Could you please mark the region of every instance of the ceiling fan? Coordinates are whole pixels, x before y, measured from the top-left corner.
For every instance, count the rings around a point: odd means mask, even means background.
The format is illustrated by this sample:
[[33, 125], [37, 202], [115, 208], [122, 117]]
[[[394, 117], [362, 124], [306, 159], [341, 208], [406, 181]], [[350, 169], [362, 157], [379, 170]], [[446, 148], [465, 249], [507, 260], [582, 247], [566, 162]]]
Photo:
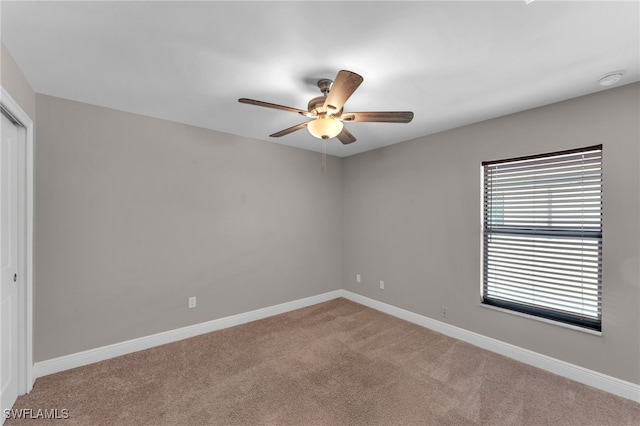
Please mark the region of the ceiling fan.
[[245, 98], [237, 99], [242, 103], [293, 112], [312, 119], [312, 120], [298, 124], [270, 135], [270, 137], [281, 137], [306, 127], [313, 136], [322, 139], [337, 137], [343, 144], [355, 143], [356, 139], [344, 126], [344, 122], [372, 122], [409, 123], [413, 118], [413, 112], [409, 111], [347, 112], [343, 112], [344, 104], [355, 91], [363, 81], [363, 77], [356, 73], [342, 69], [337, 75], [335, 81], [328, 79], [320, 79], [317, 84], [323, 95], [314, 98], [309, 101], [307, 111], [291, 107]]

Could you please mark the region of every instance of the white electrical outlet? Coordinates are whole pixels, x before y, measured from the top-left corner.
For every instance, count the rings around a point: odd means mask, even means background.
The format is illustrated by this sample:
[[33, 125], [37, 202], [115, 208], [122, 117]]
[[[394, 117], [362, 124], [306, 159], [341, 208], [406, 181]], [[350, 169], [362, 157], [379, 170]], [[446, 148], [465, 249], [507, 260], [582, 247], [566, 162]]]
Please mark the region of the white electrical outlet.
[[443, 318], [447, 318], [447, 314], [448, 308], [444, 306], [442, 306], [442, 316]]
[[361, 276], [360, 274], [356, 274], [356, 281], [357, 283], [361, 283]]
[[196, 306], [196, 298], [194, 295], [193, 297], [189, 297], [188, 302], [188, 307], [191, 308], [195, 308]]
[[380, 289], [384, 289], [384, 285], [385, 285], [384, 281], [381, 280], [380, 283]]

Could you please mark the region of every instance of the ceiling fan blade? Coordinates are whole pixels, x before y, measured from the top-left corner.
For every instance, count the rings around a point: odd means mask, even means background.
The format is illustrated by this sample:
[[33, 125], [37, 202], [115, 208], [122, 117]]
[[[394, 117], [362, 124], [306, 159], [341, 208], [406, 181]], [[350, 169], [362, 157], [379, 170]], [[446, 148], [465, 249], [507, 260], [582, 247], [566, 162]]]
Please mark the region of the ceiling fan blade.
[[304, 122], [280, 131], [270, 135], [270, 137], [279, 137], [284, 136], [291, 133], [304, 128], [307, 127], [308, 122]]
[[410, 111], [389, 111], [385, 112], [350, 112], [342, 115], [341, 120], [345, 122], [378, 122], [401, 123], [409, 123], [413, 118], [414, 114]]
[[280, 105], [267, 102], [261, 101], [245, 98], [241, 98], [237, 100], [241, 103], [265, 107], [282, 110], [297, 113], [303, 115], [307, 115], [308, 111], [301, 110], [296, 108]]
[[359, 86], [363, 82], [363, 77], [353, 72], [345, 70], [338, 71], [338, 73], [328, 94], [324, 104], [324, 109], [331, 108], [337, 111], [341, 110], [344, 104]]
[[356, 138], [345, 128], [347, 127], [343, 127], [341, 133], [337, 135], [337, 138], [345, 145], [352, 143], [356, 141]]

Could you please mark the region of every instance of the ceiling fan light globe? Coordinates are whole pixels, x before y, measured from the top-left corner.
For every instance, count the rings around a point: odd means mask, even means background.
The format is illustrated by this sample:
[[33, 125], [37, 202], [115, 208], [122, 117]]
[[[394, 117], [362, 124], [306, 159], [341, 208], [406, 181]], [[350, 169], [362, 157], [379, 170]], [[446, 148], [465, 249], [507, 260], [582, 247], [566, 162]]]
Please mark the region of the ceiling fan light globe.
[[343, 123], [341, 121], [331, 118], [322, 116], [308, 123], [307, 128], [312, 135], [317, 138], [322, 139], [327, 139], [335, 137], [342, 131], [343, 127]]

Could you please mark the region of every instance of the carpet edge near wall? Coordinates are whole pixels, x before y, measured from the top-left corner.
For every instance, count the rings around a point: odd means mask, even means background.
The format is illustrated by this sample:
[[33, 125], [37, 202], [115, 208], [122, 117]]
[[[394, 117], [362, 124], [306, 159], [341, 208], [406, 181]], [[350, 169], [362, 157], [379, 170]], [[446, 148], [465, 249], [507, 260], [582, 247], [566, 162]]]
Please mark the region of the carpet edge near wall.
[[341, 289], [325, 293], [206, 322], [88, 350], [34, 363], [32, 376], [35, 380], [40, 377], [105, 360], [230, 327], [258, 320], [342, 297], [346, 299], [426, 328], [529, 365], [566, 378], [636, 402], [640, 404], [640, 384], [632, 383], [585, 368], [457, 327], [345, 290]]

